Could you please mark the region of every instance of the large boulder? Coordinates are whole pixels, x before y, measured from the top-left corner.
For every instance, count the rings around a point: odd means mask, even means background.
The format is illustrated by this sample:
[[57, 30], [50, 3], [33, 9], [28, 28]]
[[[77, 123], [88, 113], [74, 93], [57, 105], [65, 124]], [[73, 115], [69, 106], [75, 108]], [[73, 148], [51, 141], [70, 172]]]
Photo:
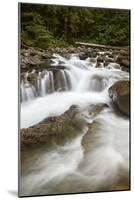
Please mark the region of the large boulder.
[[129, 115], [129, 102], [130, 94], [129, 85], [129, 81], [127, 80], [120, 80], [122, 81], [118, 81], [112, 85], [109, 89], [109, 95], [112, 99], [112, 100], [117, 106], [121, 112], [127, 115]]
[[38, 124], [28, 128], [23, 128], [21, 131], [21, 138], [20, 136], [21, 142], [21, 149], [24, 150], [28, 148], [37, 147], [42, 145], [49, 146], [62, 144], [66, 142], [70, 139], [73, 139], [78, 134], [80, 134], [83, 129], [85, 125], [85, 120], [80, 117], [80, 115], [79, 108], [76, 106], [71, 106], [69, 110], [64, 113], [63, 115], [55, 117], [50, 117], [44, 120]]

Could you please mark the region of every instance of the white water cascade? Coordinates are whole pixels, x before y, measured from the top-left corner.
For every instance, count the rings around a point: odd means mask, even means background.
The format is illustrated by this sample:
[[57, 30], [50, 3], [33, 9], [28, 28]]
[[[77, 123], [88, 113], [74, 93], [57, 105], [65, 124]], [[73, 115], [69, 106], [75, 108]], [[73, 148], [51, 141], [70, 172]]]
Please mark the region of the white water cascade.
[[[90, 133], [90, 151], [86, 154], [85, 154], [81, 143], [84, 135], [86, 134], [88, 128], [86, 127], [81, 134], [72, 141], [62, 146], [58, 146], [53, 150], [45, 152], [43, 148], [39, 151], [33, 150], [27, 155], [24, 163], [20, 186], [20, 191], [24, 196], [31, 195], [47, 194], [84, 192], [103, 191], [112, 190], [116, 184], [121, 180], [127, 179], [129, 171], [129, 119], [115, 114], [113, 109], [110, 105], [110, 100], [108, 93], [108, 89], [115, 81], [120, 80], [129, 79], [129, 74], [121, 70], [120, 66], [115, 63], [110, 64], [106, 67], [101, 66], [100, 68], [95, 68], [95, 63], [91, 63], [90, 58], [81, 61], [77, 55], [72, 55], [69, 60], [56, 54], [55, 53], [52, 66], [56, 69], [56, 73], [54, 70], [39, 73], [39, 78], [37, 82], [37, 86], [30, 86], [30, 90], [26, 88], [23, 82], [21, 86], [22, 99], [21, 108], [21, 128], [27, 128], [36, 124], [50, 116], [58, 116], [64, 113], [72, 105], [77, 105], [81, 108], [94, 104], [105, 103], [110, 106], [104, 110], [94, 118], [88, 115], [86, 117], [92, 125], [94, 121], [99, 124], [97, 131], [94, 134]], [[64, 66], [64, 69], [59, 68], [60, 65]], [[60, 60], [63, 64], [58, 64]]]
[[[24, 81], [22, 81], [21, 86], [21, 100], [22, 102], [27, 101], [29, 101], [37, 97], [42, 97], [47, 95], [48, 94], [58, 91], [66, 91], [70, 90], [75, 91], [101, 91], [105, 89], [108, 84], [108, 81], [112, 75], [116, 80], [124, 77], [121, 74], [121, 69], [118, 67], [117, 69], [117, 65], [119, 64], [113, 63], [109, 64], [106, 69], [103, 67], [103, 63], [101, 68], [95, 68], [95, 63], [90, 62], [90, 59], [84, 60], [80, 60], [78, 56], [74, 55], [73, 54], [69, 60], [62, 57], [58, 55], [55, 55], [55, 59], [52, 59], [54, 63], [53, 62], [52, 67], [55, 67], [55, 71], [51, 70], [52, 71], [47, 71], [45, 70], [41, 72], [39, 72], [37, 76], [37, 80], [35, 84], [32, 84], [27, 81], [27, 78], [30, 74], [27, 73]], [[64, 67], [64, 69], [57, 69], [60, 65]], [[62, 61], [62, 64], [58, 64], [58, 63]], [[124, 76], [126, 75], [127, 76], [124, 71]]]
[[[129, 75], [128, 73], [116, 68], [116, 62], [115, 64], [115, 69], [112, 63], [112, 68], [108, 67], [96, 68], [90, 61], [90, 59], [84, 60], [80, 60], [77, 55], [73, 55], [69, 60], [62, 57], [58, 55], [55, 55], [55, 59], [53, 59], [54, 65], [57, 69], [57, 78], [52, 71], [45, 71], [39, 74], [39, 78], [37, 82], [37, 87], [38, 91], [37, 92], [34, 86], [27, 87], [23, 84], [21, 84], [22, 90], [22, 95], [24, 100], [21, 105], [22, 109], [21, 110], [21, 128], [29, 127], [39, 122], [45, 118], [49, 116], [54, 116], [62, 114], [66, 110], [72, 105], [75, 104], [81, 106], [85, 104], [102, 103], [109, 103], [108, 89], [112, 84], [118, 80], [124, 79], [128, 79]], [[58, 62], [60, 61], [65, 62], [61, 64], [67, 69], [64, 70], [58, 69]], [[55, 86], [56, 88], [55, 81], [59, 90], [55, 91]], [[60, 88], [61, 90], [63, 85], [63, 90], [59, 92]], [[28, 99], [30, 101], [24, 101]]]

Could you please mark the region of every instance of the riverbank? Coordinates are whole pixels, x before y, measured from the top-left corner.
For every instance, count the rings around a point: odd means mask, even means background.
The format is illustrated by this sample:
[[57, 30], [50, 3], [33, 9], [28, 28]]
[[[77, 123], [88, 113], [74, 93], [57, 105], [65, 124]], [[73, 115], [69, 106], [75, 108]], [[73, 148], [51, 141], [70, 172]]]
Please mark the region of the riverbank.
[[88, 57], [92, 58], [96, 58], [97, 56], [97, 62], [96, 67], [99, 67], [101, 62], [103, 62], [105, 67], [106, 66], [111, 62], [115, 62], [121, 65], [122, 69], [123, 70], [128, 71], [130, 70], [129, 53], [129, 48], [124, 47], [120, 47], [120, 51], [119, 49], [112, 49], [102, 48], [81, 46], [75, 47], [71, 46], [67, 48], [54, 48], [44, 49], [28, 47], [24, 46], [25, 47], [20, 50], [20, 59], [21, 73], [22, 73], [26, 71], [37, 70], [37, 71], [45, 69], [49, 69], [52, 62], [50, 60], [53, 56], [53, 54], [59, 54], [64, 57], [64, 56], [68, 58], [70, 57], [70, 54], [78, 54], [80, 59], [83, 60], [87, 59]]

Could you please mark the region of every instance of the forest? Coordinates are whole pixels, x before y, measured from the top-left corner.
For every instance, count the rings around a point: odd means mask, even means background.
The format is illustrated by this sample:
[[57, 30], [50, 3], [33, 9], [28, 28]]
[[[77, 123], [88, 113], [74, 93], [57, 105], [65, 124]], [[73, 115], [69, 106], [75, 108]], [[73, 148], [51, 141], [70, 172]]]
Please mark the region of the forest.
[[33, 47], [45, 48], [54, 47], [65, 47], [77, 41], [93, 43], [108, 45], [119, 46], [129, 46], [129, 36], [130, 32], [129, 28], [130, 20], [130, 11], [126, 10], [98, 8], [80, 7], [76, 7], [53, 5], [29, 4], [20, 4], [21, 14], [20, 20], [21, 22], [21, 43]]

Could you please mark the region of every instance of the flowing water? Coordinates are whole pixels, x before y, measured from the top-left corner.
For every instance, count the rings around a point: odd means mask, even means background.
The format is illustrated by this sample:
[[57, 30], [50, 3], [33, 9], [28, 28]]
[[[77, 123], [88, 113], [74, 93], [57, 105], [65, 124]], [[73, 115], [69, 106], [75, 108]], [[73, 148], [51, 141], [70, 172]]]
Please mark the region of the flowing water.
[[[44, 147], [39, 150], [32, 150], [25, 155], [22, 164], [22, 173], [20, 185], [20, 192], [23, 196], [27, 195], [50, 194], [63, 193], [90, 192], [97, 191], [105, 191], [115, 189], [126, 189], [127, 182], [129, 170], [129, 120], [119, 114], [117, 115], [112, 108], [108, 94], [108, 89], [115, 81], [120, 80], [129, 79], [129, 74], [121, 70], [120, 66], [115, 63], [110, 63], [107, 67], [103, 67], [103, 62], [100, 68], [95, 68], [96, 63], [90, 61], [90, 58], [83, 60], [79, 59], [78, 55], [73, 55], [68, 59], [62, 57], [54, 53], [52, 66], [56, 69], [56, 72], [52, 70], [40, 72], [38, 75], [37, 85], [32, 85], [27, 83], [27, 80], [22, 82], [21, 87], [21, 94], [22, 98], [21, 109], [21, 128], [27, 128], [38, 123], [49, 116], [58, 116], [64, 113], [72, 105], [77, 105], [82, 108], [93, 104], [104, 103], [108, 104], [110, 107], [105, 109], [95, 117], [91, 115], [87, 114], [86, 117], [89, 123], [97, 122], [99, 126], [96, 132], [90, 136], [90, 151], [85, 154], [82, 145], [82, 140], [88, 129], [87, 127], [74, 139], [63, 146], [58, 146], [52, 149], [46, 151]], [[60, 68], [60, 65], [64, 66], [64, 70]]]

